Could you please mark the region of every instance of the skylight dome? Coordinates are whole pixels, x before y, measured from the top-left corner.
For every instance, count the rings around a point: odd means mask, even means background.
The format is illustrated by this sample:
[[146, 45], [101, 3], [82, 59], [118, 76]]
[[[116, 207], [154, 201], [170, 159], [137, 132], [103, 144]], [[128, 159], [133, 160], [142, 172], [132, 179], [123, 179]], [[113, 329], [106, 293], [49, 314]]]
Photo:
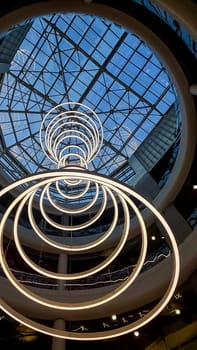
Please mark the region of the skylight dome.
[[[133, 170], [128, 164], [128, 160], [173, 105], [176, 99], [174, 89], [164, 68], [153, 53], [140, 38], [129, 32], [124, 28], [105, 19], [83, 14], [66, 13], [50, 15], [33, 19], [28, 23], [22, 24], [21, 27], [27, 27], [26, 33], [10, 65], [9, 70], [5, 73], [1, 83], [0, 102], [1, 143], [2, 153], [2, 164], [12, 178], [18, 178], [22, 175], [34, 173], [48, 169], [53, 169], [54, 165], [50, 162], [40, 147], [39, 136], [40, 125], [47, 112], [57, 105], [71, 101], [84, 104], [95, 111], [101, 121], [104, 132], [103, 147], [91, 163], [90, 170], [95, 170], [101, 173], [116, 177], [118, 169], [127, 167], [125, 173], [120, 180], [127, 181], [126, 175], [131, 177]], [[12, 166], [14, 161], [16, 165], [13, 172]]]

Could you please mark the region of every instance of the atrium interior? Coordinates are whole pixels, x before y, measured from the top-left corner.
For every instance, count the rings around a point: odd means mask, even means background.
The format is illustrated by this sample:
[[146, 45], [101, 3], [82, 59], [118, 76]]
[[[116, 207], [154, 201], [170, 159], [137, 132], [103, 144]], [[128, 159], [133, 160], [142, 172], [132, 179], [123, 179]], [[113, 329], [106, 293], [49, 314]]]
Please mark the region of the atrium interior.
[[[18, 349], [50, 349], [55, 350], [76, 349], [112, 349], [159, 350], [195, 350], [197, 345], [197, 312], [196, 305], [197, 283], [197, 252], [197, 190], [196, 143], [197, 79], [196, 60], [197, 54], [196, 1], [185, 0], [186, 7], [178, 2], [158, 0], [151, 1], [135, 0], [116, 5], [113, 1], [39, 1], [19, 1], [18, 5], [0, 4], [0, 247], [0, 299], [1, 303], [0, 324], [0, 346], [13, 346]], [[180, 274], [177, 268], [180, 258]]]

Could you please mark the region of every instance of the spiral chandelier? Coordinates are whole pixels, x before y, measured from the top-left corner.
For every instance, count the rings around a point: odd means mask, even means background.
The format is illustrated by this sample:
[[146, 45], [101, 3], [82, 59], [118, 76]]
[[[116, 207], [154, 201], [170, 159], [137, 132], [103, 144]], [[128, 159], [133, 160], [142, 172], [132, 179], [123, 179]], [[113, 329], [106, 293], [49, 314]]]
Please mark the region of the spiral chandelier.
[[[36, 304], [47, 307], [49, 311], [54, 309], [59, 310], [85, 310], [104, 305], [119, 296], [130, 287], [140, 273], [146, 257], [148, 242], [146, 226], [142, 215], [136, 203], [138, 201], [148, 208], [159, 222], [165, 231], [172, 249], [173, 266], [171, 278], [168, 288], [160, 300], [152, 310], [138, 320], [115, 329], [101, 332], [86, 332], [82, 333], [56, 329], [37, 322], [20, 313], [11, 306], [5, 300], [1, 299], [1, 308], [12, 317], [27, 326], [51, 336], [75, 340], [97, 340], [113, 338], [133, 331], [145, 325], [158, 315], [165, 307], [173, 295], [178, 282], [180, 265], [178, 248], [173, 234], [169, 226], [163, 217], [153, 205], [129, 187], [120, 182], [88, 170], [88, 164], [95, 158], [102, 146], [103, 138], [103, 128], [98, 116], [90, 108], [79, 103], [67, 102], [52, 108], [43, 119], [40, 129], [40, 144], [45, 155], [57, 166], [57, 170], [38, 173], [18, 180], [0, 191], [1, 200], [14, 190], [18, 190], [19, 194], [7, 207], [1, 219], [0, 228], [0, 260], [1, 266], [7, 278], [17, 291]], [[105, 268], [116, 259], [125, 246], [132, 228], [130, 214], [131, 210], [135, 215], [138, 221], [141, 238], [141, 248], [137, 263], [135, 267], [127, 279], [120, 284], [114, 286], [114, 291], [88, 301], [75, 302], [60, 302], [36, 293], [36, 288], [29, 289], [18, 280], [11, 269], [7, 260], [3, 242], [6, 235], [6, 225], [11, 215], [13, 220], [12, 238], [20, 256], [27, 265], [37, 273], [50, 278], [63, 281], [76, 280], [94, 275]], [[107, 258], [96, 266], [78, 273], [57, 273], [37, 265], [26, 253], [20, 238], [20, 218], [26, 209], [29, 222], [35, 234], [46, 244], [62, 253], [68, 254], [85, 252], [89, 253], [93, 248], [98, 247], [111, 236], [118, 227], [119, 233], [119, 240], [116, 246]], [[113, 208], [113, 213], [109, 227], [95, 239], [93, 234], [87, 243], [77, 244], [69, 236], [73, 232], [86, 230], [98, 221], [109, 205]], [[38, 203], [40, 212], [45, 222], [55, 230], [67, 233], [67, 240], [62, 239], [57, 240], [47, 235], [37, 223], [33, 209]], [[52, 219], [45, 208], [50, 206], [65, 216], [86, 217], [91, 210], [92, 216], [83, 222], [76, 224], [63, 224]], [[123, 216], [123, 224], [118, 225], [118, 220], [120, 216], [120, 209]], [[92, 192], [92, 196], [86, 195]]]

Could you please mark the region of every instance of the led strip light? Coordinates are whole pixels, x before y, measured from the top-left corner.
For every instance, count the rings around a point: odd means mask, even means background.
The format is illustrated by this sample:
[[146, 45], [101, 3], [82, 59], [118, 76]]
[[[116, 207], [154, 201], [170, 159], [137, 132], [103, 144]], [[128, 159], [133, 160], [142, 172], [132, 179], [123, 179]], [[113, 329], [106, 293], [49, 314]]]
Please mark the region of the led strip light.
[[[88, 107], [80, 103], [71, 102], [67, 102], [56, 106], [49, 111], [44, 118], [41, 124], [40, 133], [40, 143], [43, 151], [48, 158], [53, 162], [66, 165], [63, 159], [64, 151], [67, 158], [73, 153], [68, 151], [69, 146], [76, 150], [76, 155], [81, 155], [84, 160], [84, 164], [88, 163], [94, 159], [102, 147], [103, 139], [103, 129], [100, 120], [94, 111]], [[59, 113], [60, 109], [63, 111]], [[57, 112], [57, 115], [53, 115]], [[73, 138], [74, 142], [71, 141]], [[75, 109], [70, 110], [71, 108]]]
[[[178, 282], [180, 266], [178, 248], [173, 233], [165, 220], [155, 207], [140, 195], [127, 186], [108, 177], [89, 172], [86, 168], [88, 164], [96, 155], [101, 147], [103, 135], [102, 126], [96, 114], [87, 107], [77, 103], [68, 102], [53, 108], [43, 120], [40, 133], [41, 146], [44, 152], [51, 160], [57, 164], [58, 170], [37, 174], [21, 179], [1, 190], [0, 195], [2, 199], [6, 194], [24, 184], [28, 185], [26, 190], [21, 193], [10, 204], [3, 215], [0, 225], [0, 263], [7, 278], [17, 291], [38, 305], [43, 305], [49, 309], [70, 310], [85, 310], [100, 306], [116, 298], [129, 288], [139, 274], [144, 264], [147, 250], [147, 234], [145, 224], [142, 216], [134, 201], [138, 200], [152, 212], [162, 225], [171, 244], [174, 265], [170, 282], [166, 292], [156, 306], [142, 318], [130, 324], [111, 330], [106, 330], [102, 332], [85, 332], [81, 333], [59, 330], [38, 323], [19, 313], [8, 305], [5, 301], [1, 299], [1, 308], [13, 318], [30, 327], [51, 336], [75, 340], [96, 340], [112, 338], [131, 332], [148, 323], [164, 309], [173, 295]], [[17, 250], [24, 262], [32, 269], [42, 275], [57, 280], [75, 280], [93, 275], [105, 268], [118, 256], [126, 244], [129, 233], [132, 229], [130, 225], [130, 215], [132, 210], [138, 221], [141, 233], [141, 250], [135, 267], [127, 279], [115, 287], [113, 291], [95, 299], [83, 302], [71, 303], [59, 302], [36, 294], [36, 289], [32, 290], [22, 284], [14, 275], [9, 266], [3, 246], [3, 241], [6, 228], [6, 223], [14, 210], [15, 214], [13, 221], [13, 238]], [[119, 206], [123, 211], [124, 223], [123, 223], [119, 241], [113, 251], [105, 260], [94, 267], [82, 272], [66, 274], [53, 272], [39, 266], [28, 257], [20, 242], [19, 221], [23, 211], [26, 207], [29, 220], [35, 234], [46, 244], [66, 253], [88, 251], [100, 245], [114, 233], [119, 217]], [[108, 229], [96, 239], [84, 244], [74, 244], [72, 240], [70, 244], [54, 240], [43, 232], [35, 220], [33, 211], [34, 201], [39, 197], [40, 212], [44, 220], [56, 230], [72, 231], [83, 230], [99, 220], [107, 207], [109, 200], [113, 213], [112, 220]], [[45, 209], [46, 202], [65, 215], [78, 215], [92, 210], [93, 216], [84, 222], [76, 225], [64, 225], [56, 222], [50, 218]], [[75, 199], [75, 203], [90, 190], [90, 186], [95, 190], [91, 201], [83, 206], [75, 207], [70, 207], [68, 202]], [[53, 187], [66, 202], [60, 205], [49, 190]], [[68, 188], [79, 185], [83, 187], [79, 195], [69, 193]], [[77, 107], [82, 111], [65, 111], [64, 108]], [[102, 193], [102, 200], [99, 202], [99, 193]], [[73, 162], [72, 156], [76, 156], [76, 161]], [[77, 144], [72, 142], [75, 138]], [[58, 114], [54, 117], [57, 110]]]

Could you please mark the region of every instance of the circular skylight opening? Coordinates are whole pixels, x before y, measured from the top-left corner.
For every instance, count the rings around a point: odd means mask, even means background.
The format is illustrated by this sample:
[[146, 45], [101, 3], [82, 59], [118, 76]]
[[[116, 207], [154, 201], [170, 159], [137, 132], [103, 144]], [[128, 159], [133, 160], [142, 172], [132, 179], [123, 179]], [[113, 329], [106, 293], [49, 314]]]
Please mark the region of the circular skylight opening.
[[48, 169], [54, 169], [55, 165], [50, 162], [40, 145], [39, 135], [41, 123], [48, 111], [58, 105], [69, 101], [83, 104], [95, 111], [101, 121], [104, 132], [103, 146], [88, 169], [117, 178], [128, 184], [135, 172], [129, 159], [136, 153], [142, 154], [147, 142], [151, 144], [152, 135], [157, 135], [157, 140], [149, 150], [150, 160], [147, 171], [150, 171], [174, 143], [179, 126], [176, 107], [176, 93], [165, 69], [151, 50], [140, 38], [123, 27], [103, 18], [84, 14], [69, 13], [48, 15], [24, 22], [6, 33], [3, 37], [2, 45], [7, 54], [7, 65], [4, 69], [1, 85], [0, 100], [1, 145], [2, 153], [1, 164], [12, 179], [16, 179], [27, 174], [34, 173]]

